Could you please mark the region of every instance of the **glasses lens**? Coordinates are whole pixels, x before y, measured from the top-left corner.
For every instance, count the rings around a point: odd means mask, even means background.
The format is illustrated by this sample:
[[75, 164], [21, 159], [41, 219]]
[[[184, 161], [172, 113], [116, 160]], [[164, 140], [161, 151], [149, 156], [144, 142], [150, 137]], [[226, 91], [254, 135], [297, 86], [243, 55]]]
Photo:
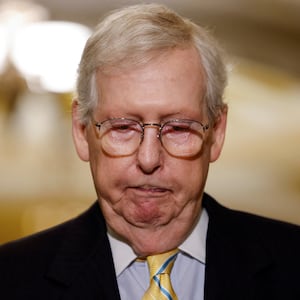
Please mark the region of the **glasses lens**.
[[[103, 150], [110, 155], [115, 156], [125, 156], [133, 154], [139, 146], [143, 135], [143, 127], [138, 121], [122, 118], [112, 119], [104, 121], [98, 126], [99, 130], [99, 137]], [[160, 132], [160, 137], [163, 147], [172, 155], [179, 157], [191, 157], [199, 153], [202, 147], [205, 130], [201, 123], [190, 120], [171, 120], [162, 125]], [[144, 126], [159, 126], [159, 124], [145, 124]]]
[[190, 157], [195, 155], [200, 152], [203, 143], [203, 139], [204, 135], [203, 126], [199, 123], [194, 121], [184, 120], [176, 120], [174, 121], [170, 121], [164, 124], [161, 131], [161, 139], [164, 146], [169, 153], [176, 156], [181, 157]]
[[140, 142], [142, 131], [142, 127], [137, 121], [125, 119], [112, 119], [106, 121], [101, 124], [100, 131], [100, 137], [103, 150], [111, 155], [115, 155], [119, 156], [132, 154], [137, 148]]

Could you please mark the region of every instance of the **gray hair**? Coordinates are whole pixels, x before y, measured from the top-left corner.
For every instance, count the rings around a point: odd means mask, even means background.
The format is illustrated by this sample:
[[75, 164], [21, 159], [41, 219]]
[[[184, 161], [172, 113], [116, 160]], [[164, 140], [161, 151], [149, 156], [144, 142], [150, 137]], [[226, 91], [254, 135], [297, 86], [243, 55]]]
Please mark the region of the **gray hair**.
[[162, 53], [176, 47], [184, 48], [193, 47], [197, 49], [206, 76], [205, 95], [204, 99], [209, 119], [213, 122], [224, 107], [223, 96], [227, 80], [227, 74], [222, 52], [214, 39], [210, 36], [206, 30], [187, 19], [180, 16], [165, 6], [157, 4], [142, 4], [131, 6], [114, 11], [101, 21], [87, 42], [79, 65], [77, 83], [77, 99], [79, 106], [79, 118], [83, 124], [89, 122], [91, 114], [97, 106], [99, 96], [97, 92], [96, 77], [98, 71], [107, 72], [114, 69], [119, 70], [145, 64]]

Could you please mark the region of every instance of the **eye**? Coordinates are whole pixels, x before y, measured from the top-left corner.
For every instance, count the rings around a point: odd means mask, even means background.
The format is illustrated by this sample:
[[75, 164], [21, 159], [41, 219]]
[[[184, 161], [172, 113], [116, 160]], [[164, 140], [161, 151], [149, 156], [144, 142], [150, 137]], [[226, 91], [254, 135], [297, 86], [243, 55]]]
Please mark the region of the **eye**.
[[180, 133], [185, 133], [190, 131], [191, 127], [189, 123], [185, 122], [168, 122], [170, 123], [166, 123], [163, 130], [165, 134], [170, 133], [175, 133], [173, 134]]
[[140, 131], [139, 127], [140, 127], [138, 123], [134, 121], [130, 120], [125, 120], [121, 119], [119, 120], [115, 119], [110, 121], [110, 130], [112, 130], [117, 132], [124, 133], [132, 131]]
[[111, 127], [113, 128], [111, 129], [118, 130], [122, 131], [130, 129], [130, 125], [126, 124], [115, 124]]
[[189, 130], [189, 125], [188, 127], [185, 123], [184, 125], [180, 124], [181, 125], [176, 125], [172, 126], [172, 130], [175, 131], [185, 131]]

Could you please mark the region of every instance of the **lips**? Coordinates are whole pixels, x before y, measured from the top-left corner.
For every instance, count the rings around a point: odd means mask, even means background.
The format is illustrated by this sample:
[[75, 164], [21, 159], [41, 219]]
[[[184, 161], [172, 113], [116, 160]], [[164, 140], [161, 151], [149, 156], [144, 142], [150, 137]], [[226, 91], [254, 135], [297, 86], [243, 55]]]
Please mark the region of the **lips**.
[[140, 186], [142, 187], [137, 187], [137, 189], [147, 192], [158, 192], [160, 193], [165, 192], [168, 190], [165, 188], [154, 186]]
[[136, 193], [139, 194], [143, 194], [143, 195], [147, 194], [152, 195], [156, 195], [154, 194], [160, 195], [165, 193], [170, 192], [170, 189], [164, 187], [153, 185], [138, 185], [140, 186], [135, 186], [130, 188]]

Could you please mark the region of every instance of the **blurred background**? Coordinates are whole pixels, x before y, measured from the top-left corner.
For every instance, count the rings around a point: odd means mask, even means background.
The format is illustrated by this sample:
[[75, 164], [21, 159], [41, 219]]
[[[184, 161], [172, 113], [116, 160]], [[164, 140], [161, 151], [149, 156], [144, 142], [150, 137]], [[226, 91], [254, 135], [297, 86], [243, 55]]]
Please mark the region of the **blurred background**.
[[[7, 1], [1, 0], [0, 6], [0, 243], [29, 234], [56, 224], [76, 215], [90, 205], [96, 198], [88, 166], [77, 158], [71, 139], [70, 104], [72, 97], [77, 65], [85, 42], [91, 30], [102, 16], [112, 9], [142, 1], [100, 0], [63, 0]], [[206, 190], [224, 204], [230, 207], [300, 224], [300, 0], [168, 0], [155, 2], [166, 4], [182, 14], [207, 27], [219, 40], [227, 52], [230, 71], [229, 85], [225, 95], [230, 108], [227, 138], [222, 158], [212, 165]]]

